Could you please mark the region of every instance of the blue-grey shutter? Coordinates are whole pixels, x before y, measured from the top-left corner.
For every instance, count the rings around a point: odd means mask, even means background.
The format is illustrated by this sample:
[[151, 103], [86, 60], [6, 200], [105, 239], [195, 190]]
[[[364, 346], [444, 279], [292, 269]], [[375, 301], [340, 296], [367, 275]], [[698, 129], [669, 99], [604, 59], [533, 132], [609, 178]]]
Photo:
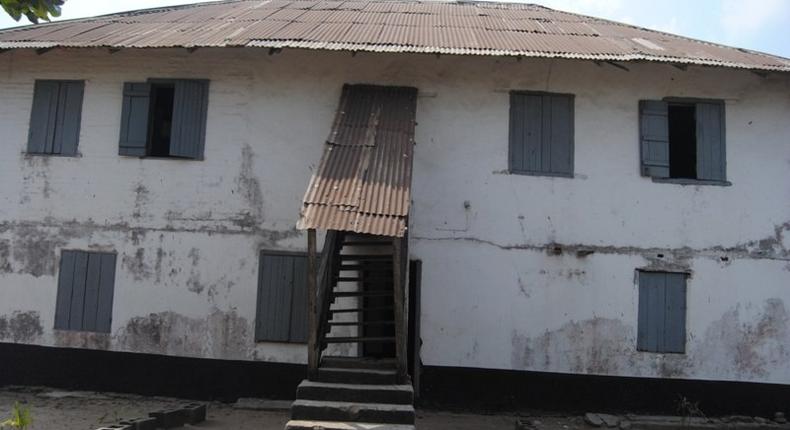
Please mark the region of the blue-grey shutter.
[[669, 137], [668, 114], [668, 103], [663, 101], [643, 100], [639, 103], [640, 117], [640, 134], [641, 172], [642, 176], [665, 178], [669, 177]]
[[36, 81], [34, 87], [33, 103], [31, 112], [27, 150], [28, 153], [37, 154], [51, 154], [53, 150], [54, 137], [57, 118], [57, 110], [59, 91], [60, 85], [55, 81]]
[[97, 253], [87, 253], [88, 260], [84, 299], [82, 321], [80, 329], [86, 331], [96, 331], [96, 319], [98, 308], [98, 304], [100, 285], [101, 261], [101, 255]]
[[665, 276], [665, 295], [664, 297], [665, 313], [663, 344], [661, 347], [661, 352], [676, 353], [685, 353], [686, 331], [686, 274], [678, 273], [667, 273]]
[[293, 270], [294, 261], [292, 257], [285, 255], [273, 255], [262, 252], [260, 257], [258, 299], [256, 326], [256, 340], [265, 341], [285, 342], [289, 341], [290, 333], [292, 298]]
[[703, 180], [722, 181], [726, 180], [725, 124], [724, 119], [724, 103], [708, 103], [696, 103], [696, 128], [697, 150], [697, 178]]
[[97, 303], [96, 322], [95, 331], [106, 333], [110, 332], [111, 326], [114, 290], [116, 255], [112, 253], [101, 253], [101, 265], [99, 285], [99, 294]]
[[151, 85], [147, 83], [124, 83], [121, 126], [119, 146], [119, 154], [131, 156], [145, 156], [148, 138], [149, 118]]
[[52, 153], [67, 156], [73, 156], [77, 155], [77, 151], [81, 122], [81, 114], [84, 90], [84, 81], [61, 81], [59, 87], [58, 107], [57, 111]]
[[173, 113], [170, 146], [170, 156], [196, 159], [203, 159], [207, 113], [208, 93], [208, 81], [204, 80], [175, 80]]
[[510, 96], [509, 152], [509, 170], [518, 173], [541, 173], [568, 176], [573, 175], [574, 98], [570, 95], [512, 92]]
[[[544, 140], [548, 142], [549, 152], [549, 159], [543, 161], [544, 169], [551, 173], [571, 176], [573, 172], [574, 100], [572, 95], [545, 95], [544, 100], [544, 123], [549, 124], [548, 133], [544, 132]], [[548, 101], [549, 106], [545, 107]]]
[[76, 252], [72, 251], [62, 251], [61, 255], [55, 313], [55, 321], [54, 328], [64, 330], [69, 329], [69, 319], [74, 272], [76, 256]]
[[68, 328], [71, 330], [81, 330], [82, 326], [84, 307], [86, 281], [88, 270], [88, 253], [84, 252], [77, 252], [75, 258], [74, 272], [69, 313], [69, 321]]
[[307, 296], [307, 258], [303, 256], [294, 257], [293, 275], [291, 313], [290, 331], [289, 338], [290, 342], [301, 343], [306, 343], [308, 333]]

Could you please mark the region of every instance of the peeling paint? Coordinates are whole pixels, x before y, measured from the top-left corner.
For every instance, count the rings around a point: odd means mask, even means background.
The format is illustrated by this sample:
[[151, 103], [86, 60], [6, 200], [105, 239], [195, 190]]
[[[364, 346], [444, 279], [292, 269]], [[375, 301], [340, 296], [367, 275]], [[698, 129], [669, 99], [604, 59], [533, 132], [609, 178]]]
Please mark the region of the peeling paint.
[[43, 334], [43, 328], [41, 324], [39, 311], [15, 311], [9, 316], [0, 316], [0, 340], [11, 341], [17, 343], [31, 343], [37, 341]]

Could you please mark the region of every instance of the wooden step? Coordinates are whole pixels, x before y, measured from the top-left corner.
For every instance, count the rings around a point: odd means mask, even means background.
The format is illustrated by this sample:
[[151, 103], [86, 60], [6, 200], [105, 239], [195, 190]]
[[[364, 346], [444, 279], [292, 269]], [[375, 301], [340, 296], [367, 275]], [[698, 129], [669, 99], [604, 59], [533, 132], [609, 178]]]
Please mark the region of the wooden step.
[[363, 265], [357, 264], [343, 265], [339, 266], [339, 271], [357, 271], [380, 272], [392, 272], [392, 265], [390, 261], [382, 262], [371, 262]]
[[397, 362], [395, 358], [354, 357], [342, 356], [324, 356], [321, 360], [321, 366], [325, 367], [334, 368], [359, 369], [368, 369], [391, 370], [396, 368]]
[[335, 278], [337, 282], [353, 282], [376, 283], [392, 283], [392, 277], [375, 277], [371, 276], [367, 277], [355, 277], [343, 276], [339, 276]]
[[392, 246], [392, 241], [376, 241], [354, 240], [343, 241], [343, 246]]
[[372, 254], [374, 255], [366, 254], [340, 254], [341, 260], [348, 261], [393, 261], [393, 256], [385, 254]]
[[351, 384], [366, 384], [393, 385], [397, 383], [397, 372], [393, 369], [358, 369], [344, 368], [326, 367], [322, 366], [318, 370], [316, 378], [318, 382]]
[[332, 292], [332, 296], [336, 298], [355, 297], [393, 297], [393, 291], [382, 290], [384, 291], [352, 291]]
[[361, 325], [365, 326], [386, 325], [394, 325], [394, 320], [384, 320], [382, 321], [363, 321], [359, 322], [353, 321], [349, 322], [345, 321], [339, 321], [337, 322], [331, 321], [327, 323], [332, 326], [357, 326]]
[[290, 420], [286, 425], [285, 430], [370, 430], [414, 430], [417, 428], [413, 425], [395, 424], [369, 423], [356, 422], [350, 423], [346, 422], [328, 421], [298, 420]]
[[325, 337], [323, 341], [326, 343], [382, 343], [395, 342], [395, 337]]
[[347, 402], [393, 404], [412, 405], [414, 398], [414, 391], [411, 385], [406, 384], [400, 385], [382, 385], [329, 383], [305, 380], [297, 388], [297, 399], [304, 400], [316, 400], [320, 401], [327, 400]]
[[368, 311], [377, 311], [375, 312], [381, 311], [394, 310], [393, 306], [379, 306], [381, 307], [358, 308], [329, 309], [329, 313], [362, 313]]

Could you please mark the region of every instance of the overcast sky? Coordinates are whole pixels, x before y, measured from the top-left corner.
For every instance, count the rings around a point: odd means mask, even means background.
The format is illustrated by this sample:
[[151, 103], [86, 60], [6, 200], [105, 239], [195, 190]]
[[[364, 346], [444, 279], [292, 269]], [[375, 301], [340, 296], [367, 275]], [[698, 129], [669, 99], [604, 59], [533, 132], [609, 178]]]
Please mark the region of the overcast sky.
[[[771, 53], [790, 58], [790, 0], [536, 0], [532, 1], [552, 8], [605, 18], [709, 41]], [[61, 19], [69, 19], [136, 9], [199, 2], [191, 0], [66, 0]], [[21, 25], [0, 11], [0, 28]], [[23, 17], [21, 23], [27, 23]]]

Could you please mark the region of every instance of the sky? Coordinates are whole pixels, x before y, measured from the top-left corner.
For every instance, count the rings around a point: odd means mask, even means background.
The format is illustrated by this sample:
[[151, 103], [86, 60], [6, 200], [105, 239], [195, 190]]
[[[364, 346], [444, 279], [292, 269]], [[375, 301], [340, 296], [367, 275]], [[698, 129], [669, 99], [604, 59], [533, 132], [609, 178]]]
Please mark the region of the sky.
[[[790, 58], [790, 0], [533, 0], [529, 3], [538, 3], [551, 8], [594, 16], [727, 45], [761, 51]], [[136, 9], [201, 2], [196, 0], [66, 0], [61, 19], [77, 18]], [[24, 17], [19, 24], [0, 11], [0, 29], [27, 23]]]

